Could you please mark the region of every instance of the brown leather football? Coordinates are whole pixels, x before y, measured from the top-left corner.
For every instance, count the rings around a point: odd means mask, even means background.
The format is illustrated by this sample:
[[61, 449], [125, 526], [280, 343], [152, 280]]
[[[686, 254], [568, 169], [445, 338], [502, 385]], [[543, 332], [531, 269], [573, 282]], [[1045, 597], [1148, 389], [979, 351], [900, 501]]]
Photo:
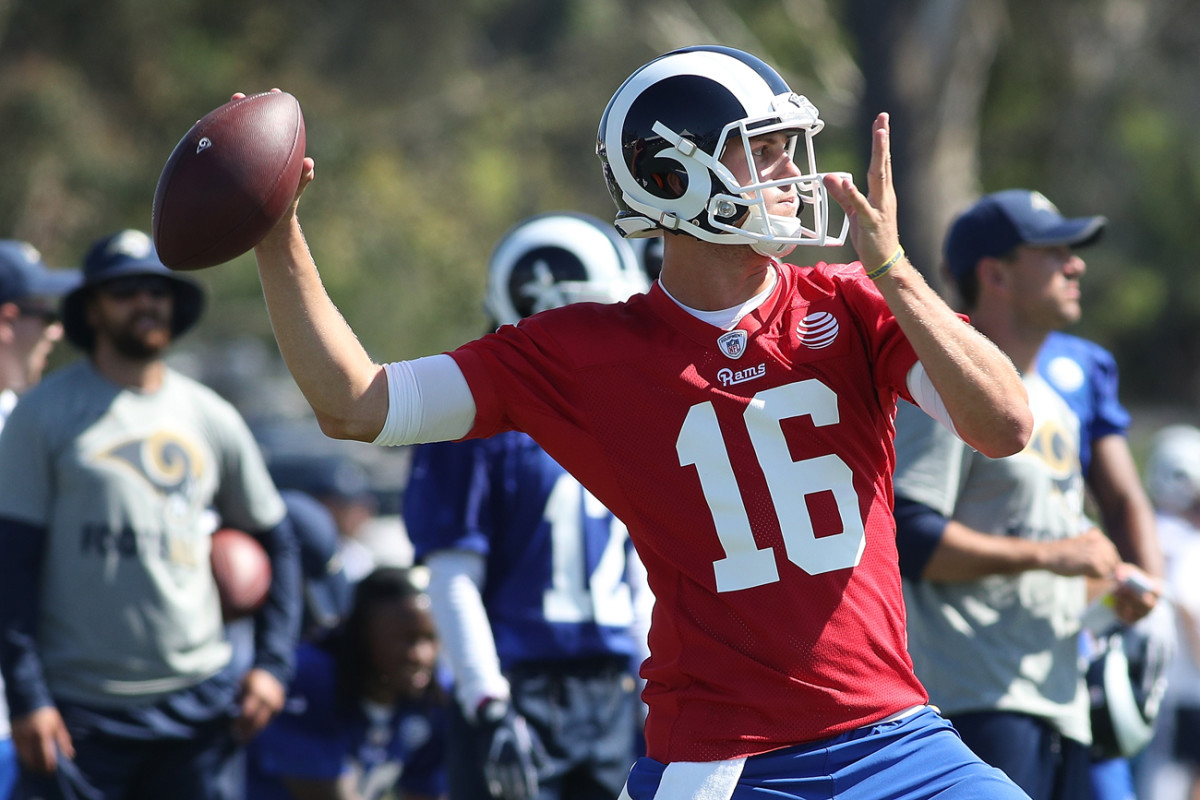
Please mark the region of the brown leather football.
[[174, 270], [195, 270], [224, 263], [252, 249], [279, 220], [293, 201], [301, 175], [306, 144], [304, 119], [297, 99], [287, 92], [266, 92], [232, 100], [209, 112], [192, 127], [175, 148], [162, 170], [155, 192], [152, 214], [152, 236], [161, 262]]
[[251, 615], [257, 611], [265, 601], [269, 590], [272, 574], [270, 560], [265, 550], [256, 538], [240, 530], [226, 527], [213, 532], [211, 546], [211, 564], [220, 599], [224, 619], [228, 621]]

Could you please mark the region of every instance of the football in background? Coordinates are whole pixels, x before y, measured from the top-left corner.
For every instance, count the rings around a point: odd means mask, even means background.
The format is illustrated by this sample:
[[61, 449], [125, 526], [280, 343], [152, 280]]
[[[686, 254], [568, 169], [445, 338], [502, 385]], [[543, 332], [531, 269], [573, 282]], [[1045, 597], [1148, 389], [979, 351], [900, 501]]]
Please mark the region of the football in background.
[[229, 621], [252, 615], [261, 607], [266, 600], [272, 577], [270, 561], [266, 551], [256, 538], [240, 530], [226, 527], [213, 532], [211, 544], [211, 565], [219, 596], [224, 620]]
[[251, 250], [286, 212], [293, 200], [300, 181], [306, 144], [304, 119], [297, 98], [286, 92], [266, 92], [232, 100], [209, 112], [192, 127], [174, 149], [159, 177], [152, 208], [152, 235], [159, 258], [166, 266], [178, 270], [196, 270], [224, 263]]

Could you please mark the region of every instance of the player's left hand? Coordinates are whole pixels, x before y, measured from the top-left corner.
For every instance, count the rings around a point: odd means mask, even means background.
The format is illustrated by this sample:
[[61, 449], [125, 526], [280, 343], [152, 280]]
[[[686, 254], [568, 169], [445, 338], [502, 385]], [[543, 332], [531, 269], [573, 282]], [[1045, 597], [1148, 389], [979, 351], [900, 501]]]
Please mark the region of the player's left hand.
[[490, 795], [499, 800], [532, 800], [539, 794], [539, 771], [549, 760], [538, 735], [508, 701], [490, 700], [478, 712], [478, 725], [485, 750], [484, 773]]
[[893, 180], [890, 147], [890, 126], [888, 113], [880, 113], [875, 119], [872, 129], [872, 154], [867, 176], [867, 196], [861, 193], [850, 178], [844, 175], [830, 174], [825, 176], [824, 184], [829, 193], [842, 208], [850, 220], [850, 237], [856, 252], [865, 269], [870, 272], [892, 258], [899, 247], [896, 197]]
[[286, 696], [286, 689], [275, 676], [263, 669], [257, 668], [250, 670], [243, 679], [240, 703], [240, 714], [234, 723], [234, 733], [240, 741], [247, 742], [260, 732], [283, 707]]

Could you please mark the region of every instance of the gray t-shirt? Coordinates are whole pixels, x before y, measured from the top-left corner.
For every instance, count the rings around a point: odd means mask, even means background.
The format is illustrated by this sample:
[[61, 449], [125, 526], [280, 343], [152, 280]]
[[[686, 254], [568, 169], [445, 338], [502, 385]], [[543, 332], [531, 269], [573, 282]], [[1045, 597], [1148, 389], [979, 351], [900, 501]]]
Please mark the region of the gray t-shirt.
[[[949, 716], [968, 711], [1001, 710], [1025, 713], [1046, 719], [1066, 737], [1085, 744], [1091, 741], [1088, 700], [1079, 661], [1080, 616], [1086, 604], [1085, 579], [1034, 570], [1012, 575], [993, 575], [973, 582], [947, 583], [905, 579], [904, 583], [910, 650], [916, 673], [930, 693], [931, 702]], [[897, 418], [895, 495], [922, 503], [978, 532], [1049, 541], [1079, 535], [1089, 525], [1083, 514], [1083, 486], [1078, 457], [1078, 420], [1060, 396], [1036, 374], [1024, 378], [1035, 420], [1034, 434], [1023, 452], [996, 460], [979, 454], [912, 405], [902, 404]]]
[[278, 524], [286, 512], [247, 426], [233, 407], [204, 385], [169, 369], [161, 389], [147, 394], [119, 387], [96, 373], [89, 361], [83, 360], [53, 373], [21, 399], [0, 436], [0, 515], [46, 528], [46, 544], [39, 597], [38, 648], [48, 685], [55, 697], [107, 707], [155, 702], [166, 694], [194, 684], [220, 670], [230, 659], [209, 560], [211, 534], [218, 524], [255, 532]]

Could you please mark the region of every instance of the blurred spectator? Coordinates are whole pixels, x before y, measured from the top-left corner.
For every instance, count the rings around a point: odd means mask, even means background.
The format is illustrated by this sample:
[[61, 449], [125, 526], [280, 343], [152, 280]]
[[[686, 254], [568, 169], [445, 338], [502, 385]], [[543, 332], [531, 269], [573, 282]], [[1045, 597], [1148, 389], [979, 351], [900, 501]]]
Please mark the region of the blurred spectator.
[[1200, 429], [1190, 425], [1170, 425], [1157, 432], [1146, 466], [1146, 485], [1157, 512], [1158, 532], [1166, 566], [1167, 596], [1174, 611], [1176, 647], [1167, 675], [1167, 686], [1159, 724], [1149, 748], [1136, 765], [1137, 786], [1142, 800], [1200, 800]]
[[445, 696], [435, 676], [437, 641], [428, 598], [420, 586], [420, 572], [383, 566], [356, 584], [353, 607], [344, 627], [320, 643], [304, 642], [297, 653], [297, 670], [283, 712], [249, 747], [247, 797], [257, 800], [367, 800], [434, 800], [444, 794]]
[[279, 488], [298, 490], [319, 501], [333, 517], [340, 535], [341, 561], [347, 577], [353, 584], [380, 565], [403, 566], [411, 563], [411, 554], [401, 562], [387, 548], [408, 545], [402, 527], [396, 534], [398, 544], [368, 536], [379, 513], [379, 500], [372, 490], [366, 471], [350, 458], [336, 455], [316, 456], [281, 456], [271, 460], [270, 470]]
[[[15, 240], [0, 240], [0, 431], [22, 392], [39, 382], [51, 351], [64, 334], [57, 314], [60, 296], [78, 285], [81, 276], [77, 270], [50, 270], [43, 261], [39, 252], [27, 243]], [[12, 741], [2, 675], [0, 677], [0, 800], [8, 799], [16, 782], [18, 768], [15, 748]]]
[[[237, 412], [213, 391], [167, 366], [164, 353], [201, 317], [205, 298], [200, 284], [161, 265], [146, 233], [128, 229], [96, 241], [84, 259], [83, 284], [62, 298], [64, 336], [87, 356], [49, 376], [17, 404], [0, 437], [0, 653], [21, 769], [19, 797], [148, 800], [218, 797], [240, 765], [240, 747], [281, 709], [294, 658], [299, 615], [299, 569], [285, 510], [249, 430]], [[256, 616], [254, 664], [241, 670], [226, 639], [209, 557], [214, 515], [221, 523], [257, 535], [270, 555], [273, 578], [267, 600]]]
[[[1132, 418], [1119, 398], [1119, 371], [1114, 356], [1098, 344], [1058, 330], [1049, 331], [1038, 353], [1037, 368], [1042, 378], [1065, 399], [1079, 420], [1080, 465], [1092, 503], [1099, 512], [1101, 527], [1125, 559], [1159, 580], [1163, 575], [1162, 556], [1158, 542], [1152, 505], [1147, 497], [1126, 436]], [[1116, 747], [1112, 741], [1093, 741], [1092, 800], [1133, 800], [1135, 793], [1130, 765], [1122, 750], [1133, 749], [1134, 739], [1127, 739], [1125, 747]], [[1111, 730], [1107, 691], [1098, 676], [1114, 674], [1106, 662], [1126, 656], [1113, 653], [1114, 640], [1101, 638], [1112, 635], [1112, 631], [1084, 632], [1080, 644], [1084, 657], [1093, 662], [1088, 671], [1094, 721]], [[1154, 631], [1152, 620], [1140, 625], [1147, 635], [1130, 630], [1119, 632], [1147, 654], [1158, 651], [1159, 637], [1148, 635]], [[1085, 237], [1076, 247], [1094, 244], [1105, 223], [1102, 217], [1093, 217], [1102, 227], [1094, 231], [1087, 228], [1080, 233]], [[1141, 678], [1154, 685], [1154, 676], [1144, 671]], [[1141, 666], [1154, 664], [1151, 658]]]
[[[1037, 357], [1050, 332], [1080, 318], [1079, 281], [1087, 267], [1074, 249], [1094, 241], [1105, 225], [1104, 217], [1066, 218], [1040, 193], [1016, 189], [986, 195], [961, 214], [949, 229], [945, 248], [949, 271], [974, 325], [1004, 351], [1022, 374], [1035, 422], [1034, 435], [1022, 453], [994, 460], [966, 446], [952, 431], [903, 403], [896, 419], [895, 503], [898, 545], [908, 618], [909, 648], [916, 673], [968, 746], [986, 762], [1001, 769], [1034, 800], [1082, 800], [1091, 796], [1091, 722], [1088, 693], [1079, 659], [1081, 620], [1090, 578], [1108, 590], [1116, 581], [1141, 572], [1122, 560], [1114, 544], [1085, 516], [1079, 416], [1036, 370]], [[1147, 614], [1155, 596], [1121, 585], [1116, 592], [1128, 622]]]
[[281, 491], [299, 546], [304, 599], [301, 639], [307, 641], [317, 641], [329, 634], [344, 621], [350, 610], [352, 598], [352, 585], [345, 572], [340, 549], [340, 537], [335, 519], [327, 507], [306, 493], [295, 490]]

